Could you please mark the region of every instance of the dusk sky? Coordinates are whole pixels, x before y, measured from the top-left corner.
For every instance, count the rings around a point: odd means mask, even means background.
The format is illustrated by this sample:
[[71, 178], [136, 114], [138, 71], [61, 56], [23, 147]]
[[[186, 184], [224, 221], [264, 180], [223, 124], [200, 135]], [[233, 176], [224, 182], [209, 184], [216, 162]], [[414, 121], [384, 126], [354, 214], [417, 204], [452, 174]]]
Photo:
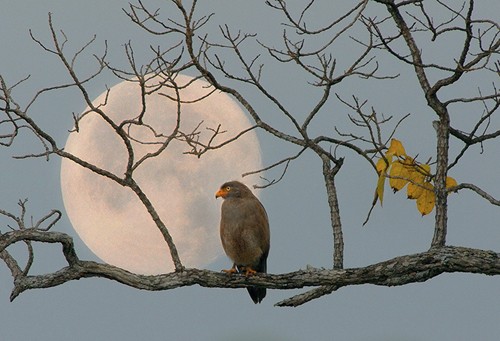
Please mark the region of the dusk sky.
[[[70, 282], [54, 288], [24, 292], [13, 302], [8, 302], [13, 280], [6, 266], [0, 266], [0, 339], [9, 341], [34, 340], [308, 340], [399, 341], [496, 340], [500, 334], [500, 277], [466, 274], [444, 274], [423, 283], [390, 288], [367, 285], [347, 287], [297, 308], [274, 308], [275, 303], [306, 290], [269, 290], [261, 305], [254, 305], [244, 289], [209, 289], [196, 286], [161, 292], [140, 291], [106, 279], [93, 278]], [[0, 73], [10, 85], [31, 74], [30, 79], [16, 89], [13, 96], [24, 106], [40, 88], [68, 82], [68, 77], [59, 61], [31, 40], [29, 30], [42, 41], [49, 43], [48, 12], [52, 13], [55, 27], [64, 31], [68, 38], [68, 51], [76, 51], [96, 34], [96, 41], [77, 65], [76, 70], [82, 74], [90, 73], [96, 66], [92, 53], [100, 54], [107, 40], [110, 61], [117, 67], [126, 67], [124, 44], [130, 41], [136, 52], [137, 64], [146, 63], [151, 56], [149, 45], [165, 47], [162, 38], [148, 34], [132, 23], [122, 10], [129, 2], [120, 0], [98, 1], [6, 0], [0, 13]], [[393, 194], [387, 186], [383, 207], [376, 206], [367, 225], [362, 226], [372, 202], [377, 176], [368, 163], [352, 152], [339, 148], [337, 153], [346, 160], [337, 180], [345, 241], [345, 267], [361, 267], [402, 255], [423, 252], [429, 248], [434, 228], [434, 214], [422, 217], [404, 193]], [[269, 273], [284, 273], [312, 266], [330, 268], [332, 256], [332, 235], [320, 160], [316, 155], [307, 152], [291, 164], [283, 180], [259, 193], [270, 219], [271, 241], [268, 269]], [[431, 122], [436, 119], [427, 107], [411, 67], [380, 54], [380, 69], [385, 74], [402, 74], [398, 79], [381, 81], [353, 79], [344, 82], [333, 92], [348, 100], [354, 95], [367, 100], [379, 113], [399, 119], [410, 112], [395, 136], [404, 143], [407, 152], [424, 160], [435, 156], [435, 133]], [[18, 200], [28, 198], [28, 214], [38, 218], [53, 209], [62, 210], [63, 218], [52, 230], [68, 233], [74, 238], [80, 259], [100, 261], [79, 238], [66, 214], [61, 193], [60, 176], [61, 160], [57, 158], [14, 160], [11, 156], [40, 151], [40, 146], [32, 136], [23, 134], [12, 148], [0, 147], [0, 208], [18, 214]], [[500, 247], [500, 210], [472, 192], [463, 191], [449, 196], [449, 244], [498, 251]], [[220, 35], [218, 24], [257, 34], [259, 40], [271, 46], [280, 46], [284, 17], [277, 12], [270, 10], [263, 1], [218, 1], [199, 1], [198, 15], [215, 13], [206, 29], [211, 36]], [[63, 146], [73, 125], [72, 113], [81, 113], [86, 105], [76, 90], [66, 89], [41, 96], [30, 113]], [[308, 78], [290, 65], [285, 66], [268, 63], [263, 70], [263, 78], [273, 92], [293, 113], [305, 113], [321, 95], [321, 90], [307, 85]], [[498, 199], [500, 195], [498, 176], [500, 144], [498, 139], [484, 144], [484, 151], [475, 146], [450, 174], [459, 182], [474, 183]], [[334, 127], [349, 133], [348, 109], [332, 96], [331, 112], [322, 112], [313, 128], [315, 132], [335, 134]], [[258, 130], [264, 167], [296, 153], [298, 149]], [[37, 245], [33, 274], [55, 271], [65, 265], [59, 245]], [[247, 86], [240, 89], [270, 123], [284, 128], [285, 121], [268, 101]], [[120, 81], [109, 72], [88, 84], [89, 95], [93, 98]], [[499, 21], [500, 6], [497, 0], [476, 2], [477, 14]], [[452, 118], [462, 130], [469, 129], [480, 113], [456, 109]], [[429, 48], [429, 57], [445, 61], [455, 41], [438, 41]], [[333, 52], [341, 69], [352, 62], [353, 45], [338, 46]], [[457, 93], [477, 94], [477, 86], [481, 81], [486, 91], [498, 78], [462, 84], [453, 89]], [[167, 16], [177, 17], [176, 9], [169, 1], [143, 1]], [[335, 2], [321, 5], [314, 18], [324, 24], [331, 14], [340, 11]], [[229, 268], [232, 264], [219, 248], [219, 257], [205, 268], [216, 271]], [[211, 194], [206, 197], [218, 217], [221, 203]], [[384, 16], [383, 7], [369, 4], [370, 15]], [[250, 54], [265, 54], [255, 42], [245, 50]], [[215, 193], [220, 183], [207, 183], [209, 193]], [[280, 177], [280, 169], [265, 174], [266, 178]], [[23, 244], [13, 248], [23, 261]], [[462, 145], [452, 143], [451, 150], [454, 156]], [[500, 121], [497, 116], [490, 123], [498, 131]], [[0, 231], [8, 231], [6, 220], [1, 219]]]

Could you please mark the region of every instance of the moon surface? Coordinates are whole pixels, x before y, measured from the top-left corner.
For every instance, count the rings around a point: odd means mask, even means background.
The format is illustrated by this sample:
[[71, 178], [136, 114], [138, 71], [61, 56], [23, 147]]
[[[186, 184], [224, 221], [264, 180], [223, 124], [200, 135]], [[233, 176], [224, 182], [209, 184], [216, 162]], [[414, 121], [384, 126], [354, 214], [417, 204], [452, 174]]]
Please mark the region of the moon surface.
[[[242, 173], [262, 168], [260, 144], [255, 133], [252, 129], [236, 140], [218, 149], [208, 151], [199, 158], [185, 153], [192, 149], [185, 141], [173, 140], [161, 154], [142, 163], [134, 172], [134, 177], [153, 205], [170, 232], [176, 245], [183, 265], [189, 267], [203, 267], [214, 261], [222, 252], [218, 229], [221, 203], [215, 200], [214, 193], [224, 181], [238, 179], [249, 185], [256, 184], [256, 176], [241, 177]], [[174, 269], [168, 246], [146, 209], [132, 191], [67, 159], [63, 159], [61, 167], [61, 187], [65, 208], [73, 227], [86, 245], [101, 259], [105, 262], [139, 274], [157, 274], [169, 272]], [[217, 145], [233, 137], [251, 126], [250, 122], [235, 102], [226, 94], [215, 92], [199, 101], [194, 101], [212, 92], [208, 83], [181, 74], [174, 79], [178, 86], [189, 85], [179, 90], [181, 102], [180, 131], [186, 134], [196, 131], [195, 139], [207, 145], [220, 123], [220, 130], [225, 132], [213, 138], [212, 145]], [[123, 177], [127, 163], [127, 149], [122, 140], [104, 119], [94, 112], [87, 113], [87, 108], [78, 124], [78, 130], [70, 133], [64, 150], [101, 168]], [[163, 87], [160, 91], [146, 97], [145, 126], [133, 126], [129, 133], [136, 141], [132, 143], [135, 162], [148, 153], [154, 152], [173, 130], [177, 119], [177, 103], [166, 96], [176, 97], [175, 89]], [[109, 94], [103, 93], [92, 104], [97, 105], [118, 125], [125, 120], [138, 117], [142, 108], [140, 90], [137, 82], [124, 81], [110, 88]], [[161, 80], [157, 77], [147, 81], [151, 85], [157, 84]]]

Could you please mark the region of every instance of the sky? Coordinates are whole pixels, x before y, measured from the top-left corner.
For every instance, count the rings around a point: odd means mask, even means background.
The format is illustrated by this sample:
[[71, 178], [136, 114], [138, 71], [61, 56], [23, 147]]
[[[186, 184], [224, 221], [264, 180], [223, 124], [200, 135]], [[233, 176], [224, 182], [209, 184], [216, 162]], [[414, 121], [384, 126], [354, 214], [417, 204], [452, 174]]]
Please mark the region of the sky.
[[[495, 340], [500, 334], [500, 314], [499, 277], [465, 274], [445, 274], [423, 283], [390, 288], [367, 285], [348, 287], [297, 308], [276, 308], [273, 304], [304, 290], [270, 291], [261, 305], [253, 305], [245, 289], [211, 289], [192, 287], [160, 292], [141, 291], [104, 279], [82, 279], [53, 288], [25, 292], [13, 302], [9, 302], [12, 281], [8, 270], [3, 264], [0, 268], [0, 326], [3, 340], [220, 340], [307, 340]], [[97, 39], [91, 53], [99, 53], [107, 39], [110, 60], [119, 66], [125, 64], [123, 45], [130, 41], [136, 49], [138, 61], [147, 61], [149, 44], [162, 45], [162, 39], [148, 35], [130, 22], [121, 9], [127, 6], [127, 1], [22, 1], [5, 0], [0, 15], [0, 72], [11, 84], [30, 74], [31, 78], [13, 94], [24, 104], [41, 88], [68, 80], [59, 62], [43, 51], [30, 39], [28, 29], [45, 42], [49, 39], [47, 13], [52, 12], [55, 25], [67, 34], [69, 49], [77, 49], [96, 34]], [[433, 216], [420, 217], [412, 202], [405, 200], [403, 192], [393, 195], [387, 190], [383, 208], [376, 207], [367, 226], [361, 227], [372, 200], [377, 177], [367, 164], [345, 150], [338, 150], [346, 162], [337, 179], [345, 241], [345, 267], [364, 266], [401, 255], [424, 251], [429, 247], [433, 232]], [[302, 158], [291, 164], [285, 178], [279, 183], [261, 192], [261, 199], [269, 215], [272, 235], [268, 272], [283, 273], [307, 267], [331, 267], [332, 238], [319, 159], [310, 153], [305, 153]], [[397, 117], [412, 113], [395, 136], [404, 142], [407, 152], [426, 159], [434, 154], [434, 133], [431, 122], [435, 119], [425, 106], [413, 75], [392, 60], [381, 58], [381, 68], [389, 73], [402, 73], [396, 81], [373, 82], [345, 81], [336, 92], [345, 98], [354, 95], [367, 99], [380, 112]], [[54, 208], [64, 211], [60, 186], [60, 160], [52, 157], [49, 162], [41, 159], [13, 160], [11, 156], [33, 151], [36, 140], [24, 134], [11, 149], [0, 148], [0, 208], [17, 213], [19, 199], [28, 198], [29, 213], [38, 218]], [[497, 251], [500, 244], [499, 210], [474, 194], [463, 191], [449, 199], [449, 244]], [[200, 1], [199, 14], [212, 10], [215, 14], [207, 30], [216, 35], [218, 23], [258, 33], [261, 40], [277, 47], [283, 28], [279, 14], [267, 9], [263, 2], [211, 1], [209, 5]], [[80, 113], [85, 107], [75, 90], [63, 90], [41, 97], [33, 108], [33, 115], [63, 145], [72, 124], [72, 112]], [[500, 192], [498, 174], [500, 143], [495, 141], [485, 145], [483, 153], [475, 147], [451, 173], [459, 182], [476, 183], [498, 199]], [[265, 68], [267, 84], [284, 103], [298, 113], [305, 112], [320, 95], [319, 90], [303, 84], [308, 82], [304, 74], [269, 63]], [[330, 112], [322, 112], [320, 121], [312, 128], [317, 132], [332, 132], [334, 127], [348, 131], [346, 108], [333, 99]], [[64, 265], [59, 247], [37, 246], [34, 273], [56, 270]], [[297, 150], [259, 131], [264, 165], [268, 165]], [[240, 88], [271, 123], [282, 127], [286, 124], [272, 105], [246, 86]], [[78, 237], [65, 214], [54, 230], [72, 234], [80, 259], [98, 260]], [[90, 97], [97, 97], [104, 89], [117, 83], [117, 79], [106, 73], [88, 86]], [[471, 125], [473, 113], [456, 108], [453, 118], [462, 129]], [[452, 40], [428, 47], [440, 58], [445, 59], [454, 45]], [[340, 68], [346, 65], [353, 52], [348, 44], [334, 51]], [[496, 1], [490, 0], [477, 5], [480, 13], [498, 13]], [[314, 16], [317, 21], [327, 20], [330, 11], [342, 10], [329, 3]], [[91, 56], [86, 54], [76, 71], [88, 72], [96, 65]], [[231, 265], [226, 257], [222, 256], [206, 268], [217, 271]], [[473, 80], [452, 90], [458, 93], [476, 90]], [[165, 14], [176, 12], [167, 2], [158, 2]], [[257, 55], [258, 44], [250, 44], [246, 51]], [[270, 178], [280, 176], [278, 172], [265, 175]], [[456, 153], [458, 145], [452, 145], [451, 151]], [[8, 229], [2, 220], [1, 231]], [[491, 122], [498, 127], [498, 118]]]

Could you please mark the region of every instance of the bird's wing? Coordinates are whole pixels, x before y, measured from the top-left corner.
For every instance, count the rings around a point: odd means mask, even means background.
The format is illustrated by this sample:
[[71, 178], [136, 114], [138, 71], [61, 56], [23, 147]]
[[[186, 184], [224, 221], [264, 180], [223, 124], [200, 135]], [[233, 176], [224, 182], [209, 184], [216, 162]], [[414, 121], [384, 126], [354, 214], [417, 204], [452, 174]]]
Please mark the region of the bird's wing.
[[258, 199], [252, 196], [236, 200], [228, 199], [223, 203], [221, 221], [221, 237], [224, 248], [229, 257], [239, 265], [246, 264], [251, 265], [256, 267], [263, 255], [266, 259], [269, 251], [270, 243], [269, 223], [266, 212]]
[[259, 240], [259, 246], [263, 251], [263, 253], [268, 253], [270, 246], [270, 237], [269, 222], [268, 217], [266, 211], [263, 206], [257, 198], [253, 197], [245, 201], [245, 211], [249, 213], [246, 218], [246, 223], [251, 230], [256, 239]]

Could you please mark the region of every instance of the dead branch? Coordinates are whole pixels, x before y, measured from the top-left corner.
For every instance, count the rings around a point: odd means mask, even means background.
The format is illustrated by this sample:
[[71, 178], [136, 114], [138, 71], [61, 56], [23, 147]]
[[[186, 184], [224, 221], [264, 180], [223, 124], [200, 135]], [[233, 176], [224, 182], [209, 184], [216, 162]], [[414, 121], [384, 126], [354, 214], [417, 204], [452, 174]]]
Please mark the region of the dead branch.
[[[155, 276], [137, 275], [111, 265], [79, 260], [75, 252], [72, 238], [66, 234], [29, 228], [29, 229], [11, 231], [0, 235], [0, 257], [9, 264], [14, 275], [14, 288], [11, 295], [11, 301], [26, 290], [54, 287], [70, 281], [86, 278], [107, 278], [134, 288], [153, 291], [168, 290], [187, 286], [198, 285], [209, 288], [242, 288], [253, 285], [262, 286], [271, 289], [292, 289], [323, 286], [323, 289], [313, 289], [312, 293], [302, 294], [275, 304], [279, 306], [297, 306], [305, 303], [311, 299], [321, 297], [345, 286], [367, 284], [386, 286], [401, 286], [409, 283], [424, 282], [443, 273], [465, 272], [492, 275], [500, 275], [500, 254], [495, 252], [461, 247], [448, 247], [434, 248], [426, 252], [393, 258], [389, 260], [364, 267], [344, 269], [319, 269], [310, 267], [306, 269], [283, 274], [259, 274], [249, 277], [242, 275], [231, 275], [207, 270], [189, 269]], [[16, 268], [15, 261], [4, 251], [9, 245], [25, 240], [48, 243], [60, 243], [63, 247], [63, 253], [68, 265], [55, 272], [41, 275], [30, 275], [24, 274]]]

